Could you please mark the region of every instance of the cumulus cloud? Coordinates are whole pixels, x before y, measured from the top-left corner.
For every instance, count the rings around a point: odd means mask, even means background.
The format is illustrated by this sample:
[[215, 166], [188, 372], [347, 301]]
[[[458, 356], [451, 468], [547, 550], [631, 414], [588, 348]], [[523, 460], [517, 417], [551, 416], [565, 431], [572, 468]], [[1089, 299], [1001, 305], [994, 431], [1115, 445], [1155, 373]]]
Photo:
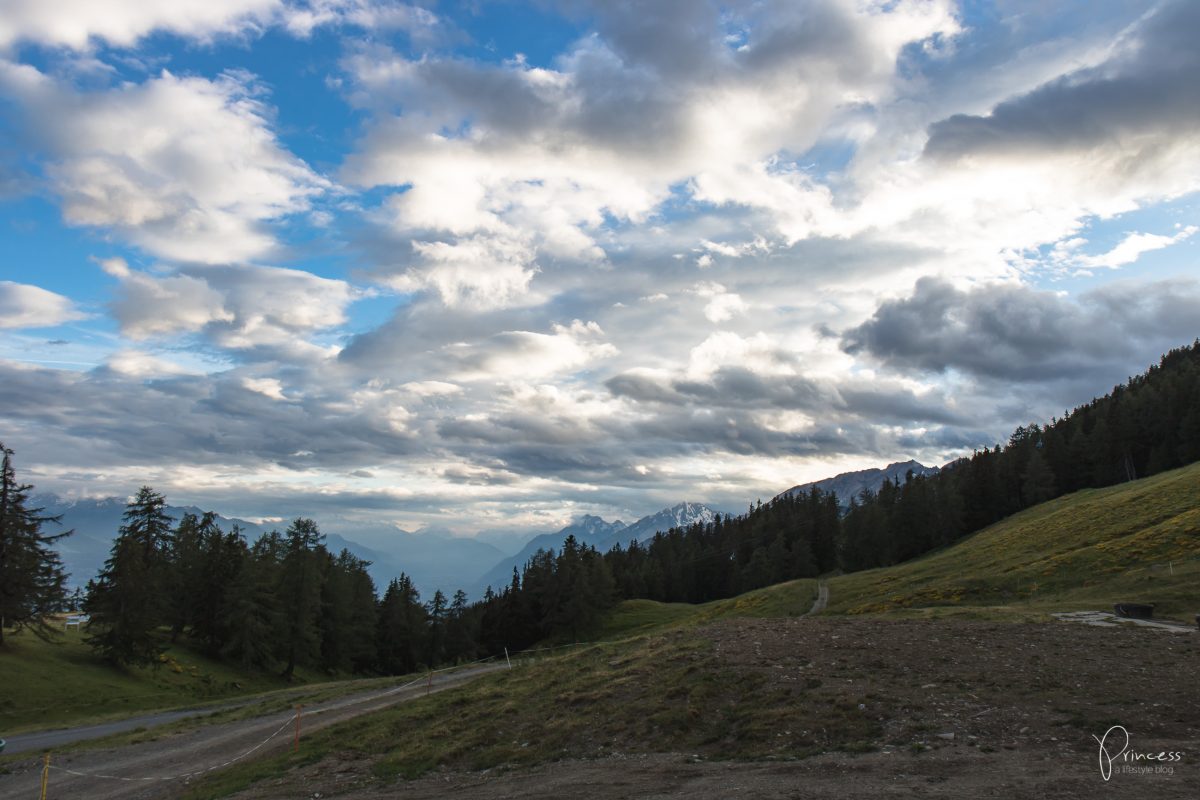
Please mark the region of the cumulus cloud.
[[704, 312], [705, 316], [713, 323], [719, 323], [727, 321], [748, 310], [748, 306], [737, 293], [728, 292], [723, 285], [713, 282], [699, 284], [695, 290], [698, 295], [708, 299]]
[[130, 46], [153, 31], [157, 30], [200, 39], [260, 27], [282, 6], [280, 0], [175, 0], [165, 3], [147, 3], [140, 0], [115, 0], [101, 4], [87, 0], [60, 0], [50, 3], [39, 0], [13, 0], [6, 4], [0, 22], [0, 49], [19, 41], [28, 41], [83, 50], [98, 39], [117, 46]]
[[161, 32], [206, 42], [221, 36], [256, 35], [277, 24], [293, 34], [306, 37], [319, 27], [345, 25], [372, 30], [404, 30], [418, 40], [431, 38], [439, 23], [437, 16], [421, 6], [390, 0], [175, 0], [154, 4], [139, 0], [109, 0], [102, 4], [88, 0], [9, 0], [0, 19], [0, 51], [22, 41], [83, 51], [101, 42], [114, 47], [130, 47], [152, 33]]
[[595, 322], [584, 323], [576, 319], [570, 326], [555, 325], [551, 334], [526, 331], [505, 331], [476, 344], [461, 343], [448, 346], [443, 352], [450, 364], [450, 374], [458, 380], [467, 381], [490, 380], [525, 380], [541, 378], [581, 368], [595, 360], [615, 356], [618, 351], [613, 345], [599, 340], [604, 333]]
[[[1086, 21], [1049, 3], [963, 29], [951, 1], [571, 2], [541, 9], [567, 13], [580, 36], [533, 55], [450, 46], [456, 6], [427, 9], [389, 0], [215, 0], [205, 6], [110, 3], [111, 18], [98, 20], [89, 6], [58, 20], [39, 4], [17, 2], [0, 28], [12, 59], [36, 52], [38, 68], [0, 61], [3, 124], [21, 143], [0, 153], [0, 193], [36, 188], [61, 199], [64, 219], [129, 260], [104, 260], [112, 321], [87, 341], [53, 349], [17, 331], [0, 338], [0, 355], [85, 369], [77, 374], [0, 362], [0, 401], [11, 427], [5, 442], [36, 450], [62, 486], [136, 485], [148, 479], [220, 499], [254, 494], [255, 516], [311, 506], [464, 524], [557, 519], [573, 508], [641, 513], [695, 494], [739, 510], [746, 499], [808, 479], [912, 456], [935, 464], [1103, 390], [1195, 335], [1196, 282], [1120, 284], [1075, 296], [1036, 289], [1040, 269], [1071, 274], [1074, 293], [1092, 270], [1125, 268], [1156, 248], [1155, 270], [1181, 261], [1194, 228], [1163, 212], [1114, 217], [1198, 187], [1191, 8], [1169, 1], [1149, 13], [1098, 3]], [[276, 94], [282, 104], [307, 89], [340, 91], [353, 108], [306, 131], [306, 116], [285, 108], [280, 122], [252, 76], [147, 72], [186, 38], [223, 56], [271, 27], [296, 37], [347, 35], [334, 74], [296, 76]], [[337, 165], [337, 186], [284, 147], [282, 134], [297, 150]], [[26, 309], [45, 301], [0, 283], [0, 302]], [[378, 283], [378, 302], [353, 304], [369, 293], [334, 275]]]
[[[839, 107], [886, 96], [902, 49], [909, 44], [953, 35], [959, 28], [948, 3], [929, 1], [865, 6], [824, 0], [805, 4], [769, 3], [722, 12], [709, 3], [656, 4], [653, 8], [607, 3], [588, 6], [598, 34], [582, 38], [551, 67], [535, 67], [518, 57], [497, 66], [444, 57], [408, 58], [390, 51], [366, 49], [346, 59], [353, 80], [352, 99], [374, 111], [377, 120], [342, 174], [356, 185], [406, 187], [390, 201], [391, 225], [423, 242], [440, 241], [450, 248], [483, 235], [529, 249], [538, 259], [596, 262], [608, 255], [599, 230], [607, 219], [644, 222], [685, 181], [696, 198], [718, 204], [761, 201], [763, 189], [776, 193], [791, 222], [779, 225], [793, 241], [813, 229], [806, 216], [829, 213], [828, 192], [797, 173], [787, 176], [772, 166], [779, 149], [801, 152], [812, 144]], [[503, 302], [514, 303], [530, 270], [508, 263]], [[407, 280], [428, 281], [426, 267], [400, 267]], [[474, 258], [475, 271], [489, 275], [492, 265]], [[454, 273], [459, 284], [470, 267], [464, 263]], [[442, 292], [446, 302], [456, 302], [458, 294]]]
[[106, 372], [134, 379], [146, 379], [195, 374], [193, 371], [175, 362], [152, 353], [132, 348], [127, 348], [115, 352], [100, 369], [101, 373]]
[[985, 285], [962, 291], [943, 279], [925, 278], [918, 281], [910, 296], [882, 303], [869, 320], [843, 334], [842, 343], [846, 352], [869, 356], [895, 368], [940, 372], [954, 369], [987, 379], [1044, 381], [1090, 374], [1109, 376], [1115, 369], [1120, 376], [1141, 369], [1152, 355], [1195, 338], [1195, 320], [1200, 318], [1200, 282], [1180, 279], [1146, 284], [1118, 284], [1088, 292], [1075, 298], [1018, 285]]
[[8, 281], [0, 281], [0, 328], [27, 328], [50, 327], [71, 321], [82, 319], [86, 317], [69, 298], [63, 296], [36, 286]]
[[986, 261], [988, 252], [1008, 254], [1075, 237], [1087, 219], [1108, 217], [1200, 189], [1200, 145], [1193, 133], [1200, 116], [1200, 57], [1185, 43], [1186, 33], [1200, 21], [1196, 4], [1176, 0], [1159, 4], [1126, 28], [1100, 59], [1001, 101], [986, 114], [955, 114], [931, 124], [920, 158], [886, 168], [874, 176], [857, 213], [860, 225], [895, 226], [897, 237], [907, 241], [932, 240], [939, 231], [956, 246]]
[[204, 333], [220, 346], [240, 350], [263, 346], [285, 347], [297, 344], [296, 339], [346, 322], [346, 308], [363, 294], [347, 282], [319, 277], [306, 271], [262, 266], [193, 267], [156, 274], [132, 269], [120, 258], [102, 261], [102, 268], [119, 281], [111, 308], [124, 333], [135, 340], [181, 333]]
[[434, 289], [447, 306], [474, 309], [504, 308], [521, 302], [536, 271], [531, 249], [520, 242], [500, 237], [475, 237], [453, 243], [415, 241], [412, 245], [420, 265], [386, 282], [402, 291], [415, 291], [425, 288]]
[[266, 223], [308, 209], [312, 198], [330, 188], [330, 184], [280, 145], [270, 127], [270, 112], [250, 76], [231, 72], [216, 79], [178, 77], [166, 71], [140, 84], [124, 84], [102, 92], [80, 93], [29, 66], [0, 62], [0, 86], [22, 107], [21, 127], [47, 159], [46, 171], [55, 192], [61, 196], [63, 215], [70, 224], [113, 229], [149, 253], [174, 260], [203, 263], [226, 263], [268, 255], [277, 245]]
[[1029, 93], [1000, 103], [987, 116], [955, 115], [932, 126], [924, 154], [936, 159], [960, 159], [993, 154], [1021, 157], [1039, 157], [1087, 152], [1102, 154], [1107, 167], [1131, 170], [1159, 169], [1163, 159], [1169, 159], [1176, 146], [1183, 145], [1200, 117], [1200, 90], [1194, 80], [1200, 59], [1194, 48], [1188, 46], [1188, 32], [1200, 24], [1200, 9], [1185, 0], [1172, 0], [1151, 9], [1117, 41], [1114, 54], [1102, 64], [1059, 77]]

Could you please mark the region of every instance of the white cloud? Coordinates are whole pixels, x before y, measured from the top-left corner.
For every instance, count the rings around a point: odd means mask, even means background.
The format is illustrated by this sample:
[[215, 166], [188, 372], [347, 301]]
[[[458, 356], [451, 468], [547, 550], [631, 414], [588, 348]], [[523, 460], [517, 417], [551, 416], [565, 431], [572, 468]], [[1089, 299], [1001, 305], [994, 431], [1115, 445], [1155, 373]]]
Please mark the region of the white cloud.
[[720, 368], [728, 366], [744, 368], [763, 375], [790, 375], [796, 372], [791, 355], [779, 341], [762, 330], [747, 338], [731, 331], [723, 331], [712, 334], [691, 350], [687, 370], [688, 378], [699, 379], [709, 377]]
[[278, 378], [262, 377], [248, 377], [241, 378], [241, 385], [248, 390], [278, 401], [285, 402], [289, 399], [284, 394], [282, 382]]
[[301, 36], [309, 36], [316, 27], [335, 25], [350, 25], [372, 31], [381, 30], [402, 30], [419, 40], [427, 39], [433, 36], [440, 22], [434, 13], [420, 6], [389, 0], [310, 0], [305, 3], [296, 3], [285, 9], [282, 15], [283, 23], [289, 32]]
[[28, 41], [80, 50], [91, 46], [97, 38], [113, 45], [128, 47], [155, 30], [201, 39], [262, 27], [281, 6], [280, 0], [170, 0], [166, 2], [146, 2], [142, 0], [107, 0], [103, 3], [92, 0], [6, 0], [0, 19], [0, 49], [21, 41]]
[[443, 381], [430, 380], [426, 381], [416, 381], [403, 384], [401, 388], [421, 398], [442, 397], [461, 394], [463, 390], [461, 386]]
[[126, 347], [112, 354], [105, 363], [107, 369], [122, 376], [138, 379], [155, 378], [196, 374], [191, 370], [174, 362], [151, 353]]
[[[607, 256], [601, 231], [609, 219], [642, 224], [687, 180], [696, 199], [719, 204], [760, 202], [766, 192], [778, 196], [779, 229], [790, 242], [811, 234], [831, 216], [829, 193], [798, 174], [787, 177], [770, 165], [778, 150], [804, 151], [843, 105], [870, 102], [888, 96], [900, 53], [907, 44], [956, 34], [958, 26], [948, 2], [925, 0], [877, 6], [823, 0], [799, 9], [787, 2], [730, 11], [731, 22], [701, 4], [646, 10], [599, 4], [593, 9], [602, 35], [585, 36], [550, 67], [534, 67], [518, 57], [498, 66], [430, 56], [417, 59], [366, 47], [345, 62], [354, 81], [353, 100], [375, 111], [377, 120], [344, 170], [344, 179], [362, 186], [404, 186], [390, 201], [393, 228], [422, 242], [474, 246], [482, 234], [526, 251], [520, 267], [509, 261], [493, 306], [516, 303], [547, 258], [599, 263]], [[725, 28], [736, 25], [754, 28], [746, 47], [731, 51], [724, 42]], [[463, 303], [461, 261], [441, 297], [448, 305]], [[428, 281], [421, 268], [405, 269], [402, 281]]]
[[1076, 264], [1083, 268], [1107, 268], [1114, 269], [1136, 262], [1143, 253], [1154, 251], [1188, 239], [1200, 229], [1196, 226], [1190, 225], [1185, 227], [1173, 236], [1168, 236], [1141, 232], [1131, 233], [1108, 252], [1094, 256], [1082, 256], [1076, 259]]
[[231, 322], [234, 318], [232, 311], [226, 309], [224, 296], [210, 287], [205, 281], [186, 275], [155, 276], [130, 269], [122, 259], [110, 259], [101, 263], [104, 271], [121, 281], [111, 309], [124, 333], [134, 339], [143, 339], [182, 332], [197, 332], [214, 321]]
[[417, 241], [411, 244], [419, 259], [419, 265], [389, 280], [390, 285], [402, 291], [415, 291], [427, 288], [435, 290], [447, 306], [480, 310], [508, 307], [533, 300], [527, 296], [529, 285], [537, 269], [532, 262], [533, 253], [529, 247], [511, 239], [500, 237], [477, 236], [452, 243], [440, 241], [429, 242]]
[[346, 321], [346, 308], [363, 294], [345, 281], [323, 278], [301, 270], [253, 266], [231, 267], [198, 267], [156, 274], [131, 269], [121, 258], [102, 261], [102, 269], [120, 281], [111, 308], [124, 334], [138, 340], [181, 333], [204, 333], [223, 348], [244, 349], [260, 346], [293, 347], [303, 344], [303, 337], [313, 332], [336, 327]]
[[694, 291], [700, 296], [708, 298], [708, 302], [705, 306], [704, 311], [705, 316], [713, 323], [719, 323], [727, 321], [738, 315], [745, 313], [750, 308], [740, 295], [727, 291], [724, 286], [718, 283], [711, 282], [699, 284]]
[[432, 38], [439, 24], [437, 16], [423, 7], [390, 0], [214, 0], [167, 0], [160, 2], [134, 0], [6, 0], [0, 20], [0, 51], [22, 41], [82, 51], [102, 42], [119, 47], [131, 47], [155, 31], [206, 42], [221, 36], [258, 35], [270, 26], [280, 25], [293, 35], [308, 37], [317, 27], [349, 25], [369, 30], [403, 30], [418, 40]]
[[555, 325], [552, 334], [523, 331], [508, 331], [497, 334], [477, 344], [458, 344], [447, 347], [443, 352], [450, 359], [454, 378], [461, 381], [522, 381], [543, 378], [582, 368], [594, 360], [613, 357], [619, 353], [616, 347], [596, 339], [604, 333], [596, 323], [576, 320], [569, 326]]
[[141, 84], [125, 84], [101, 92], [81, 94], [30, 67], [0, 61], [0, 85], [23, 107], [25, 124], [49, 159], [46, 170], [54, 190], [61, 196], [64, 218], [71, 224], [113, 229], [152, 254], [177, 261], [226, 263], [268, 255], [277, 245], [267, 222], [309, 209], [311, 198], [330, 189], [330, 184], [280, 145], [269, 125], [270, 112], [249, 76], [229, 73], [215, 80], [164, 73]]
[[87, 316], [80, 311], [70, 299], [36, 286], [8, 281], [0, 281], [0, 328], [29, 328], [50, 327], [71, 321], [83, 319]]

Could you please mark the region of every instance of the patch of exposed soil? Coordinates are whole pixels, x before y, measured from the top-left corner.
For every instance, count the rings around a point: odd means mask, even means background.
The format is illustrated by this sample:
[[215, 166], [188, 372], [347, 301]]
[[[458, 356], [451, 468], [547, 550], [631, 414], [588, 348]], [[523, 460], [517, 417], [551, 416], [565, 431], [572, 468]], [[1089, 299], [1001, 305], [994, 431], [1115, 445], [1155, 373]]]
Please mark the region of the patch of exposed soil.
[[[380, 783], [372, 777], [370, 760], [330, 758], [258, 786], [238, 797], [485, 798], [767, 797], [856, 798], [904, 796], [1091, 799], [1099, 790], [1112, 797], [1193, 798], [1200, 795], [1200, 694], [1194, 689], [1200, 637], [1146, 629], [1098, 628], [1065, 623], [1019, 624], [953, 620], [892, 620], [861, 618], [807, 618], [787, 620], [727, 620], [694, 632], [710, 641], [721, 667], [771, 685], [770, 730], [753, 729], [772, 761], [721, 761], [717, 754], [611, 754], [591, 760], [566, 760], [518, 771], [440, 772], [417, 780]], [[1101, 778], [1096, 739], [1115, 724], [1128, 729], [1131, 749], [1140, 753], [1180, 752], [1169, 773], [1153, 773], [1155, 761], [1132, 765], [1151, 772], [1125, 773], [1120, 758], [1108, 783]], [[871, 741], [852, 744], [869, 752], [844, 753], [846, 731], [871, 730]], [[788, 753], [818, 755], [787, 761]]]

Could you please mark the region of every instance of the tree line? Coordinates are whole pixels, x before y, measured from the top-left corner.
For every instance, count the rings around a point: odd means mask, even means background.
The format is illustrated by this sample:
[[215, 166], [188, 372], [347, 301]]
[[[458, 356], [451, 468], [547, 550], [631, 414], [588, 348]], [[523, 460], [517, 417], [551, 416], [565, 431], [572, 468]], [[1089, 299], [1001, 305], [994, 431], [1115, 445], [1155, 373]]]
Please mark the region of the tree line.
[[[165, 646], [183, 636], [209, 654], [251, 668], [277, 670], [289, 677], [300, 667], [335, 672], [394, 674], [523, 649], [546, 639], [578, 639], [593, 632], [606, 610], [623, 598], [700, 604], [798, 577], [887, 566], [951, 543], [1017, 511], [1068, 492], [1143, 477], [1200, 459], [1200, 341], [1164, 355], [1158, 366], [1048, 424], [1017, 427], [1004, 446], [980, 450], [928, 476], [911, 476], [851, 499], [844, 510], [835, 495], [814, 489], [755, 504], [744, 514], [659, 532], [652, 538], [602, 553], [570, 536], [558, 550], [538, 551], [503, 587], [491, 588], [474, 603], [460, 590], [449, 599], [439, 590], [425, 602], [407, 574], [391, 580], [380, 595], [362, 560], [345, 550], [332, 554], [314, 521], [298, 517], [283, 533], [271, 532], [250, 543], [238, 528], [223, 532], [212, 513], [170, 519], [163, 496], [144, 486], [128, 505], [105, 567], [86, 587], [87, 642], [115, 664], [155, 664]], [[53, 543], [68, 533], [48, 534], [41, 529], [56, 520], [27, 505], [31, 487], [16, 482], [9, 451], [4, 448], [0, 492], [0, 626], [49, 636], [45, 615], [62, 605], [65, 579]]]
[[336, 554], [327, 549], [316, 522], [297, 517], [283, 533], [272, 530], [250, 543], [236, 525], [227, 533], [218, 526], [215, 514], [185, 514], [175, 526], [165, 510], [165, 497], [145, 486], [128, 506], [108, 561], [86, 590], [86, 641], [107, 660], [119, 664], [154, 664], [166, 645], [184, 636], [208, 654], [250, 668], [277, 670], [288, 679], [301, 667], [332, 673], [398, 673], [475, 656], [474, 638], [465, 634], [466, 595], [460, 591], [450, 603], [440, 590], [424, 605], [407, 574], [392, 580], [380, 598], [366, 562], [345, 549]]
[[[1004, 446], [982, 449], [927, 476], [908, 475], [904, 481], [885, 482], [878, 491], [866, 491], [841, 508], [835, 495], [818, 490], [781, 495], [736, 517], [716, 517], [713, 522], [660, 532], [647, 542], [618, 547], [598, 558], [604, 582], [613, 585], [612, 596], [598, 598], [602, 604], [628, 599], [697, 603], [728, 597], [790, 579], [814, 576], [837, 569], [848, 572], [896, 564], [949, 544], [1023, 509], [1084, 488], [1096, 488], [1147, 476], [1200, 460], [1200, 341], [1168, 353], [1151, 369], [1046, 425], [1018, 426]], [[563, 556], [539, 553], [501, 594], [486, 598], [492, 618], [507, 626], [507, 640], [521, 645], [570, 632], [554, 622], [563, 618], [537, 600], [545, 583], [557, 580], [550, 568]], [[581, 549], [571, 541], [563, 553]]]
[[853, 499], [843, 521], [839, 549], [840, 568], [850, 571], [894, 564], [946, 545], [1028, 507], [1086, 488], [1099, 488], [1155, 474], [1200, 460], [1200, 346], [1200, 341], [1169, 352], [1144, 373], [1043, 426], [1036, 423], [1016, 428], [1005, 445], [977, 451], [946, 466], [935, 475], [910, 477], [906, 482], [885, 483], [880, 490]]

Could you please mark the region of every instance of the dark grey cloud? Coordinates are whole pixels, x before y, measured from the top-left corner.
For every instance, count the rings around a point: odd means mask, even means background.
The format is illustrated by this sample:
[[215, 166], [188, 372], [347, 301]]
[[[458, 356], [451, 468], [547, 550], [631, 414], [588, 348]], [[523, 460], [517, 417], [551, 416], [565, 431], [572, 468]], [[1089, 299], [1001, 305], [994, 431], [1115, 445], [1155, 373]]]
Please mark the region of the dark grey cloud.
[[761, 375], [743, 367], [722, 367], [706, 380], [691, 379], [659, 380], [639, 373], [623, 373], [609, 379], [605, 385], [614, 396], [627, 398], [641, 404], [660, 404], [666, 406], [748, 410], [788, 410], [805, 411], [841, 419], [854, 418], [882, 423], [916, 423], [963, 424], [967, 418], [948, 406], [949, 400], [941, 391], [924, 398], [891, 379], [881, 379], [865, 384], [852, 378], [836, 383], [821, 382], [799, 375]]
[[1200, 51], [1195, 46], [1194, 31], [1200, 28], [1200, 4], [1186, 0], [1163, 3], [1144, 17], [1117, 46], [1124, 46], [1117, 56], [1101, 65], [1061, 77], [1031, 92], [999, 104], [987, 115], [954, 115], [931, 126], [924, 154], [934, 159], [953, 159], [972, 155], [1050, 153], [1104, 147], [1131, 151], [1124, 166], [1114, 165], [1115, 169], [1139, 170], [1138, 157], [1156, 159], [1167, 138], [1192, 137], [1200, 118]]
[[1089, 378], [1097, 387], [1110, 385], [1107, 381], [1139, 371], [1168, 348], [1190, 342], [1200, 331], [1200, 283], [1183, 279], [1148, 283], [1119, 283], [1072, 298], [1017, 285], [986, 285], [965, 292], [938, 278], [921, 278], [909, 297], [882, 303], [868, 321], [844, 333], [841, 341], [847, 353], [868, 355], [896, 369], [935, 372], [956, 370], [985, 379], [1026, 382]]
[[128, 378], [102, 368], [86, 374], [0, 363], [0, 406], [9, 425], [34, 426], [44, 432], [31, 441], [38, 454], [29, 458], [52, 463], [95, 463], [110, 468], [126, 464], [190, 464], [252, 466], [274, 463], [293, 468], [349, 467], [412, 453], [418, 444], [415, 435], [394, 429], [372, 409], [348, 415], [342, 406], [318, 398], [285, 403], [244, 387], [240, 375], [188, 376], [146, 381]]

